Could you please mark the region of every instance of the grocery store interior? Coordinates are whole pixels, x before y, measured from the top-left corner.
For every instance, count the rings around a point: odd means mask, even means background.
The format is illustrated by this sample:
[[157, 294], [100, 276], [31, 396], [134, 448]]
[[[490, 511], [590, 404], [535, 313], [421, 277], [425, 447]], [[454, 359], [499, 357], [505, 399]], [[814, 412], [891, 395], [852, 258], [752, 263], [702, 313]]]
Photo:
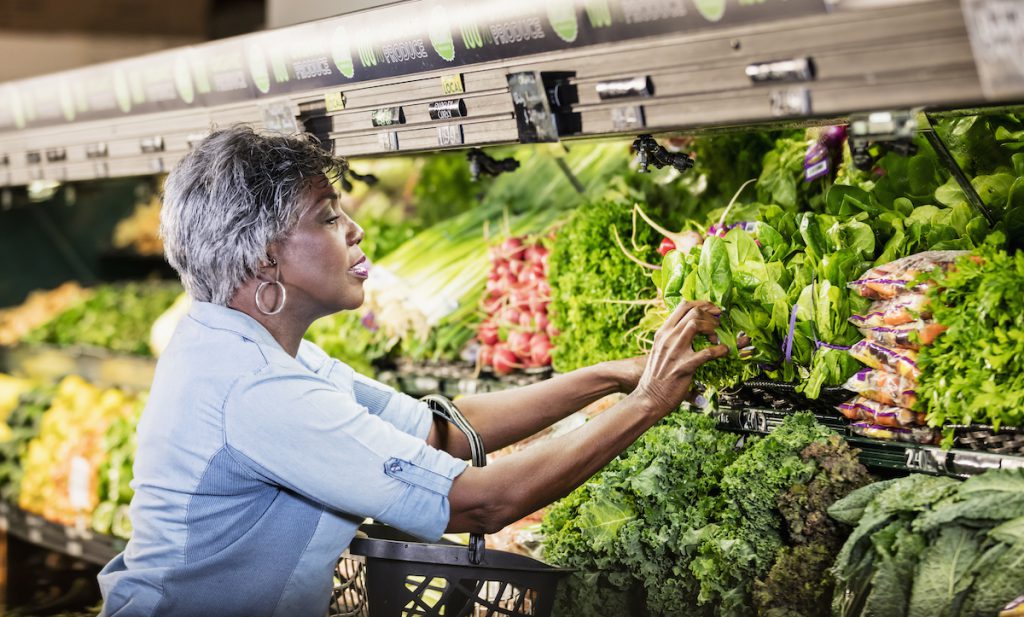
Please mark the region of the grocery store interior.
[[[362, 306], [314, 321], [304, 337], [354, 370], [416, 398], [437, 394], [452, 399], [536, 384], [584, 367], [648, 354], [679, 305], [706, 300], [722, 309], [714, 335], [696, 335], [694, 351], [724, 343], [729, 353], [696, 368], [692, 396], [569, 495], [483, 539], [453, 533], [417, 552], [420, 541], [372, 526], [339, 558], [326, 611], [332, 617], [533, 615], [539, 617], [1024, 617], [1024, 3], [1007, 0], [407, 0], [176, 0], [0, 0], [0, 282], [0, 616], [106, 616], [97, 574], [131, 542], [137, 429], [161, 355], [194, 304], [164, 254], [160, 217], [167, 174], [213, 131], [245, 123], [265, 135], [306, 133], [349, 166], [333, 179], [342, 209], [366, 232], [360, 247], [371, 263]], [[628, 392], [607, 395], [521, 442], [489, 454], [490, 463], [567, 436], [622, 403]]]

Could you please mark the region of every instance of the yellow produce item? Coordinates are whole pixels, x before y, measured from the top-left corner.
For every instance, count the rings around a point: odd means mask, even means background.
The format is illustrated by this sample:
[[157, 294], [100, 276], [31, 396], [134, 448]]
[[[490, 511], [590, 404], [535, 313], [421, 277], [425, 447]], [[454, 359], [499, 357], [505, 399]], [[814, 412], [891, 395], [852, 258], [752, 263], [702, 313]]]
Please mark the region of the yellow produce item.
[[98, 503], [98, 471], [106, 456], [103, 439], [108, 428], [115, 419], [134, 416], [139, 398], [118, 389], [101, 389], [76, 376], [62, 379], [50, 408], [43, 414], [39, 435], [29, 443], [22, 464], [24, 471], [19, 498], [19, 507], [65, 525], [73, 525], [88, 518]]
[[[13, 410], [17, 407], [20, 396], [30, 388], [31, 384], [29, 381], [4, 374], [0, 374], [0, 422], [5, 422]], [[0, 441], [4, 441], [1, 432], [0, 434]]]

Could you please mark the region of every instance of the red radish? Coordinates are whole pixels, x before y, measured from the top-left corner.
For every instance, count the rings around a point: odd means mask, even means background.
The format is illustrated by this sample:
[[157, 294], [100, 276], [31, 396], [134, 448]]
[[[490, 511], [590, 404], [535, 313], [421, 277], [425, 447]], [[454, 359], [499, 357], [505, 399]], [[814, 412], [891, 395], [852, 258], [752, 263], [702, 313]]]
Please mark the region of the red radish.
[[510, 306], [523, 310], [529, 308], [532, 294], [523, 289], [516, 289], [510, 293], [509, 298]]
[[497, 280], [488, 280], [485, 285], [485, 291], [487, 292], [488, 296], [493, 298], [501, 295], [502, 289], [502, 284]]
[[507, 347], [503, 345], [499, 345], [494, 348], [493, 355], [492, 365], [496, 374], [501, 375], [506, 375], [512, 372], [521, 366], [518, 362], [516, 355]]
[[534, 321], [531, 313], [525, 312], [520, 313], [520, 319], [518, 325], [522, 328], [527, 330], [531, 330], [534, 325]]
[[539, 295], [532, 295], [529, 299], [529, 310], [535, 314], [545, 312], [548, 304], [548, 299]]
[[530, 349], [530, 356], [532, 361], [539, 366], [548, 366], [551, 362], [551, 350], [552, 346], [548, 337], [544, 334], [538, 333], [531, 338]]
[[507, 306], [501, 311], [500, 318], [500, 323], [507, 325], [515, 325], [519, 324], [521, 311], [512, 306]]
[[526, 268], [526, 263], [520, 260], [516, 259], [508, 260], [508, 270], [509, 274], [517, 279], [521, 279], [522, 273]]
[[549, 323], [544, 332], [548, 335], [549, 339], [553, 339], [557, 337], [560, 333], [560, 332], [555, 326], [553, 323]]
[[677, 249], [673, 240], [665, 236], [662, 240], [657, 249], [657, 251], [660, 255], [665, 256], [669, 251]]
[[498, 327], [494, 324], [490, 322], [483, 322], [478, 329], [478, 335], [481, 342], [485, 345], [496, 345], [499, 341]]
[[499, 311], [504, 306], [504, 298], [500, 297], [488, 298], [483, 300], [482, 307], [488, 315], [493, 315]]
[[542, 332], [546, 332], [549, 324], [549, 320], [548, 315], [544, 312], [536, 312], [533, 316], [536, 326], [537, 331]]
[[516, 259], [521, 260], [525, 251], [525, 248], [521, 239], [516, 237], [510, 237], [501, 244], [502, 255], [508, 259]]
[[523, 357], [528, 356], [530, 352], [531, 336], [529, 333], [519, 330], [515, 330], [509, 333], [507, 341], [507, 348], [517, 356]]
[[552, 292], [550, 284], [547, 280], [543, 280], [538, 283], [536, 290], [537, 295], [547, 299], [550, 299]]
[[495, 352], [493, 345], [482, 345], [478, 352], [478, 362], [479, 366], [492, 366]]

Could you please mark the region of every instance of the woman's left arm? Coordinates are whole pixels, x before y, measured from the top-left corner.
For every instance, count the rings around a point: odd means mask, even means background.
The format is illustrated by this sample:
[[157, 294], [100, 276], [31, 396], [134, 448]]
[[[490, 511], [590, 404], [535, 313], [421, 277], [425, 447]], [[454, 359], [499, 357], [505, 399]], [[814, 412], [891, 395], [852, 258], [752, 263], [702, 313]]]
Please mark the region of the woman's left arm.
[[[646, 357], [637, 357], [623, 360], [611, 361], [580, 369], [531, 385], [515, 389], [462, 397], [455, 404], [481, 436], [488, 452], [497, 450], [532, 435], [605, 396], [617, 392], [629, 393], [635, 388], [645, 365]], [[436, 418], [428, 438], [430, 445], [464, 459], [470, 456], [468, 442], [462, 433], [440, 418]]]

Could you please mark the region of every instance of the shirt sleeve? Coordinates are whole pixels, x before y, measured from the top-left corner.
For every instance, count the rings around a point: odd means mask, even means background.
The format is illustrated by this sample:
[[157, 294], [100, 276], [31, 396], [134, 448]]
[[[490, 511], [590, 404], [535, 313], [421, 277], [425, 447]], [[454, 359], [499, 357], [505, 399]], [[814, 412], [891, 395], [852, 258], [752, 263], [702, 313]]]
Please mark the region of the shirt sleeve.
[[300, 346], [300, 353], [306, 366], [334, 384], [339, 390], [352, 393], [358, 403], [366, 408], [372, 414], [377, 415], [397, 428], [413, 436], [426, 440], [433, 422], [433, 414], [427, 405], [380, 382], [356, 372], [348, 365], [328, 356], [324, 351], [305, 339]]
[[335, 510], [362, 517], [369, 517], [427, 540], [437, 540], [446, 528], [450, 514], [448, 495], [452, 482], [468, 464], [426, 444], [424, 440], [389, 423], [384, 417], [372, 414], [349, 393], [336, 389], [330, 381], [314, 374], [277, 374], [269, 369], [240, 381], [225, 404], [225, 440], [229, 451], [239, 462], [263, 480], [298, 493]]

